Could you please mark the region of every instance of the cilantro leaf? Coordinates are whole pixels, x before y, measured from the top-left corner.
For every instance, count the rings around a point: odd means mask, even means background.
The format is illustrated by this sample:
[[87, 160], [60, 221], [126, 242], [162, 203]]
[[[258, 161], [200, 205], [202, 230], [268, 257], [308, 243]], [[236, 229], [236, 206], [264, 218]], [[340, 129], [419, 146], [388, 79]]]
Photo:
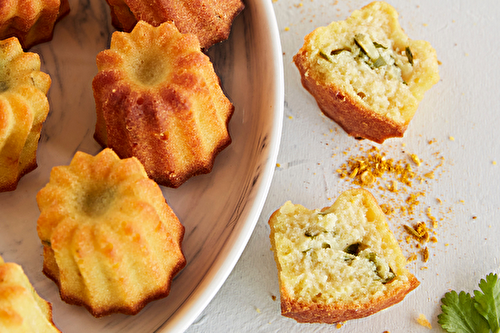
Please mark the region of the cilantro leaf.
[[442, 328], [449, 332], [458, 333], [489, 333], [489, 327], [488, 323], [484, 317], [483, 318], [474, 305], [475, 302], [469, 294], [462, 291], [458, 295], [455, 290], [445, 294], [441, 301], [442, 305], [441, 307], [443, 312], [438, 316], [438, 322]]
[[479, 313], [488, 321], [491, 331], [495, 333], [500, 332], [500, 327], [499, 323], [500, 319], [500, 284], [498, 280], [498, 275], [491, 273], [485, 279], [481, 279], [479, 286], [482, 291], [474, 290], [474, 299], [476, 302], [475, 306]]

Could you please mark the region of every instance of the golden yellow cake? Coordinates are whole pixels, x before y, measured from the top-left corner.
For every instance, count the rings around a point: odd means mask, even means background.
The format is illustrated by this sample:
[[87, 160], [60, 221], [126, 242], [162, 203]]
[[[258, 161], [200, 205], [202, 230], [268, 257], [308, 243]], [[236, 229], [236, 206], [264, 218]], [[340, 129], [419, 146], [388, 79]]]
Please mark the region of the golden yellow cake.
[[234, 110], [233, 106], [221, 89], [218, 78], [208, 57], [201, 52], [198, 41], [193, 34], [181, 34], [170, 21], [155, 28], [142, 20], [135, 27], [131, 33], [117, 32], [113, 33], [110, 49], [99, 53], [97, 57], [98, 72], [93, 81], [93, 88], [96, 105], [97, 120], [94, 138], [104, 147], [110, 147], [122, 158], [134, 156], [143, 164], [149, 176], [159, 184], [176, 188], [193, 175], [211, 172], [215, 156], [231, 142], [227, 127]]
[[166, 202], [158, 185], [148, 178], [140, 162], [134, 158], [121, 160], [111, 149], [105, 149], [95, 157], [81, 152], [76, 153], [69, 166], [59, 166], [52, 169], [49, 182], [37, 195], [37, 202], [41, 213], [37, 223], [38, 234], [43, 245], [43, 272], [59, 286], [61, 299], [71, 304], [84, 305], [96, 318], [115, 312], [135, 315], [150, 301], [165, 297], [169, 294], [172, 279], [186, 264], [181, 248], [184, 228]]
[[403, 300], [405, 296], [419, 285], [418, 280], [405, 268], [406, 260], [394, 236], [389, 228], [384, 214], [372, 195], [368, 191], [361, 189], [353, 189], [342, 193], [331, 207], [312, 210], [287, 202], [270, 217], [269, 224], [271, 228], [270, 238], [279, 275], [282, 315], [292, 318], [298, 322], [315, 323], [336, 323], [368, 316]]
[[359, 10], [354, 11], [351, 16], [344, 21], [334, 22], [327, 26], [318, 28], [306, 36], [304, 44], [294, 57], [294, 61], [299, 70], [303, 86], [313, 95], [324, 114], [338, 123], [348, 134], [357, 138], [365, 138], [380, 143], [390, 137], [402, 137], [406, 129], [426, 91], [439, 81], [438, 64], [436, 52], [428, 42], [409, 39], [399, 25], [398, 14], [395, 9], [385, 2], [373, 2]]
[[154, 26], [158, 26], [163, 23], [168, 21], [172, 21], [182, 33], [190, 33], [194, 34], [198, 37], [202, 49], [207, 49], [211, 46], [228, 38], [234, 18], [244, 9], [244, 3], [240, 0], [156, 0], [152, 1], [142, 0], [107, 0], [111, 10], [112, 23], [119, 30], [130, 32], [138, 21], [143, 20]]
[[10, 37], [17, 37], [25, 50], [36, 44], [52, 40], [54, 26], [58, 20], [69, 13], [70, 8], [67, 0], [2, 0], [0, 8], [0, 39], [4, 39]]
[[0, 332], [20, 332], [30, 333], [34, 332], [45, 333], [49, 333], [60, 332], [53, 323], [51, 304], [47, 302], [38, 295], [25, 274], [21, 266], [15, 263], [5, 263], [0, 256]]
[[16, 37], [0, 41], [0, 192], [15, 190], [20, 178], [37, 167], [36, 154], [42, 126], [49, 112], [49, 105], [46, 95], [52, 83], [49, 75], [40, 71], [40, 60], [38, 55], [34, 53], [24, 52]]

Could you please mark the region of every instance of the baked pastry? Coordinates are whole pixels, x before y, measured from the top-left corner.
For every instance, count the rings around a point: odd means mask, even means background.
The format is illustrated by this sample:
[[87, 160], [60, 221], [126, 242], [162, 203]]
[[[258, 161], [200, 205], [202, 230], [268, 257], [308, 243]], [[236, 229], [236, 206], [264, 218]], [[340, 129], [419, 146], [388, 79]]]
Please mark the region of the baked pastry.
[[185, 265], [185, 259], [181, 250], [184, 228], [166, 202], [158, 185], [148, 178], [140, 162], [134, 158], [120, 160], [111, 149], [105, 149], [95, 157], [81, 152], [76, 153], [69, 166], [59, 166], [52, 169], [49, 182], [37, 195], [37, 202], [41, 213], [37, 223], [38, 234], [43, 245], [43, 272], [59, 286], [61, 299], [71, 304], [84, 305], [96, 318], [115, 312], [135, 315], [150, 301], [169, 295], [172, 279]]
[[142, 20], [135, 27], [131, 33], [117, 32], [113, 33], [110, 49], [99, 53], [97, 57], [98, 73], [92, 81], [97, 113], [97, 120], [94, 138], [104, 147], [110, 147], [122, 158], [134, 156], [140, 160], [149, 176], [159, 184], [176, 188], [192, 176], [211, 172], [215, 156], [231, 142], [227, 127], [234, 108], [221, 89], [219, 80], [208, 57], [201, 52], [198, 41], [193, 34], [181, 34], [171, 22], [167, 22], [155, 28]]
[[52, 311], [51, 304], [47, 302], [37, 294], [23, 270], [22, 267], [15, 263], [5, 263], [0, 256], [0, 332], [60, 332], [54, 324], [52, 320]]
[[244, 9], [244, 3], [240, 0], [184, 0], [180, 1], [164, 0], [144, 1], [146, 0], [106, 0], [111, 9], [112, 24], [119, 30], [130, 32], [134, 27], [138, 21], [143, 20], [154, 26], [158, 26], [162, 23], [169, 21], [173, 21], [181, 33], [190, 33], [194, 34], [198, 37], [202, 49], [207, 49], [211, 46], [228, 38], [234, 18]]
[[386, 221], [385, 216], [373, 197], [368, 191], [361, 189], [354, 189], [342, 193], [331, 207], [312, 210], [287, 202], [270, 217], [269, 224], [271, 228], [270, 238], [279, 275], [282, 315], [292, 318], [298, 322], [315, 323], [335, 323], [365, 317], [401, 301], [411, 291], [419, 285], [418, 280], [405, 268], [406, 260]]
[[327, 26], [318, 28], [305, 37], [304, 45], [294, 57], [294, 61], [300, 72], [303, 86], [313, 95], [324, 114], [338, 123], [348, 134], [357, 138], [365, 138], [380, 143], [391, 137], [402, 137], [406, 129], [426, 91], [439, 81], [438, 65], [436, 52], [428, 42], [410, 40], [400, 27], [396, 10], [385, 2], [373, 2], [359, 10], [354, 11], [346, 21], [334, 22]]
[[54, 27], [57, 21], [69, 13], [70, 9], [68, 0], [3, 0], [0, 9], [0, 39], [4, 39], [10, 37], [17, 37], [25, 50], [36, 44], [49, 41], [52, 39]]
[[20, 178], [37, 167], [36, 155], [41, 129], [49, 111], [49, 105], [46, 95], [52, 82], [49, 75], [40, 71], [40, 57], [34, 53], [24, 52], [16, 37], [0, 41], [0, 94], [0, 192], [15, 190]]

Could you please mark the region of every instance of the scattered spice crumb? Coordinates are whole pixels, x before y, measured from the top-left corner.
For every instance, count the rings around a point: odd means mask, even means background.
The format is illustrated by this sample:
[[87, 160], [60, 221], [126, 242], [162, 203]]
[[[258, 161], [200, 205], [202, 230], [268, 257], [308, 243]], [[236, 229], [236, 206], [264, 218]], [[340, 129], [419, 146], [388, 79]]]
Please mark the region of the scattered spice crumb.
[[414, 253], [413, 253], [407, 258], [407, 262], [411, 262], [417, 260], [417, 255]]
[[430, 238], [429, 231], [429, 230], [424, 222], [418, 222], [415, 226], [404, 225], [405, 230], [408, 232], [409, 236], [410, 235], [417, 240], [420, 244], [424, 244], [428, 242]]
[[427, 319], [424, 314], [420, 314], [418, 318], [416, 320], [419, 324], [429, 329], [432, 329], [432, 327], [430, 323]]
[[391, 215], [395, 212], [394, 208], [387, 204], [381, 204], [380, 206], [382, 210], [386, 216]]
[[417, 155], [415, 154], [411, 154], [410, 156], [413, 162], [418, 166], [422, 165], [421, 164], [421, 161]]
[[284, 29], [285, 31], [289, 31], [291, 29], [289, 27], [285, 27]]
[[276, 167], [280, 168], [281, 166], [281, 164], [280, 163], [276, 163]]
[[[402, 160], [396, 161], [386, 157], [385, 153], [380, 153], [378, 148], [374, 146], [367, 151], [365, 156], [358, 156], [350, 158], [347, 163], [342, 165], [339, 172], [341, 178], [348, 177], [355, 180], [352, 182], [357, 185], [366, 186], [372, 184], [375, 178], [381, 178], [385, 174], [389, 174], [396, 177], [398, 181], [408, 186], [412, 186], [412, 181], [416, 175], [410, 164]], [[415, 154], [411, 154], [411, 158], [415, 164], [420, 165], [421, 161]], [[391, 187], [393, 191], [397, 191], [396, 181], [394, 181]]]
[[422, 260], [423, 262], [427, 262], [429, 258], [429, 252], [427, 247], [423, 247], [425, 248], [421, 249], [420, 254], [421, 252]]
[[425, 179], [426, 178], [433, 179], [435, 178], [434, 171], [430, 171], [430, 172], [424, 174]]
[[436, 218], [435, 217], [431, 215], [431, 209], [429, 206], [426, 210], [426, 214], [429, 219], [432, 223], [433, 228], [437, 228], [438, 227], [438, 223]]
[[417, 192], [409, 195], [405, 201], [407, 204], [407, 210], [411, 215], [415, 210], [416, 206], [420, 204], [420, 202], [421, 201], [417, 200], [419, 196], [425, 196], [425, 193], [423, 192]]
[[276, 301], [277, 297], [275, 295], [271, 295], [272, 300], [275, 301]]
[[[408, 245], [407, 261], [421, 260], [423, 263], [431, 259], [429, 254], [430, 248], [425, 247], [428, 242], [437, 243], [438, 228], [445, 225], [444, 218], [438, 215], [451, 213], [451, 208], [439, 207], [433, 208], [429, 207], [429, 201], [425, 199], [427, 189], [443, 172], [440, 168], [444, 166], [445, 159], [439, 151], [432, 152], [424, 161], [416, 154], [408, 152], [403, 142], [388, 146], [377, 146], [367, 143], [360, 143], [341, 152], [347, 159], [335, 171], [341, 179], [349, 183], [373, 190], [373, 194], [379, 197], [380, 207], [389, 220], [401, 223], [394, 226], [396, 231], [400, 233], [400, 239]], [[445, 204], [441, 198], [436, 198], [436, 203], [440, 205]], [[426, 141], [430, 144], [438, 143], [436, 139]], [[340, 152], [332, 156], [340, 156]], [[413, 253], [416, 249], [417, 253]]]

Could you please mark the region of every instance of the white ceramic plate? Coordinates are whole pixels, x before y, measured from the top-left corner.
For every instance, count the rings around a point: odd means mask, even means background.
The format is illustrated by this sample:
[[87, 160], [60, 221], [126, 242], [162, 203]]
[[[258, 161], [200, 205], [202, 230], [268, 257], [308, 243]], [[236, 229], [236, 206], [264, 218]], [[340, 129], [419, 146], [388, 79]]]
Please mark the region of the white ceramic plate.
[[284, 90], [282, 56], [278, 30], [271, 2], [267, 0], [248, 0], [244, 11], [237, 17], [229, 40], [211, 48], [209, 54], [222, 81], [223, 88], [236, 107], [230, 123], [230, 132], [234, 142], [217, 157], [212, 173], [192, 178], [178, 189], [163, 188], [164, 195], [186, 229], [183, 248], [188, 264], [174, 280], [170, 294], [167, 298], [150, 303], [137, 316], [113, 315], [98, 319], [93, 318], [84, 308], [61, 302], [56, 285], [42, 274], [42, 248], [36, 232], [36, 223], [39, 213], [35, 198], [38, 191], [48, 182], [52, 166], [68, 164], [77, 150], [95, 154], [101, 149], [92, 138], [95, 124], [95, 109], [91, 86], [91, 82], [96, 73], [95, 57], [99, 51], [108, 48], [112, 29], [110, 23], [109, 10], [104, 1], [95, 0], [85, 1], [70, 0], [71, 14], [57, 24], [53, 41], [30, 49], [42, 56], [42, 69], [50, 74], [53, 82], [49, 95], [51, 110], [43, 129], [38, 154], [38, 168], [21, 180], [16, 192], [0, 193], [0, 253], [5, 260], [20, 263], [39, 294], [53, 305], [54, 322], [64, 332], [173, 332], [185, 330], [196, 318], [217, 292], [236, 263], [252, 232], [263, 207], [273, 175], [280, 141], [284, 100]]

